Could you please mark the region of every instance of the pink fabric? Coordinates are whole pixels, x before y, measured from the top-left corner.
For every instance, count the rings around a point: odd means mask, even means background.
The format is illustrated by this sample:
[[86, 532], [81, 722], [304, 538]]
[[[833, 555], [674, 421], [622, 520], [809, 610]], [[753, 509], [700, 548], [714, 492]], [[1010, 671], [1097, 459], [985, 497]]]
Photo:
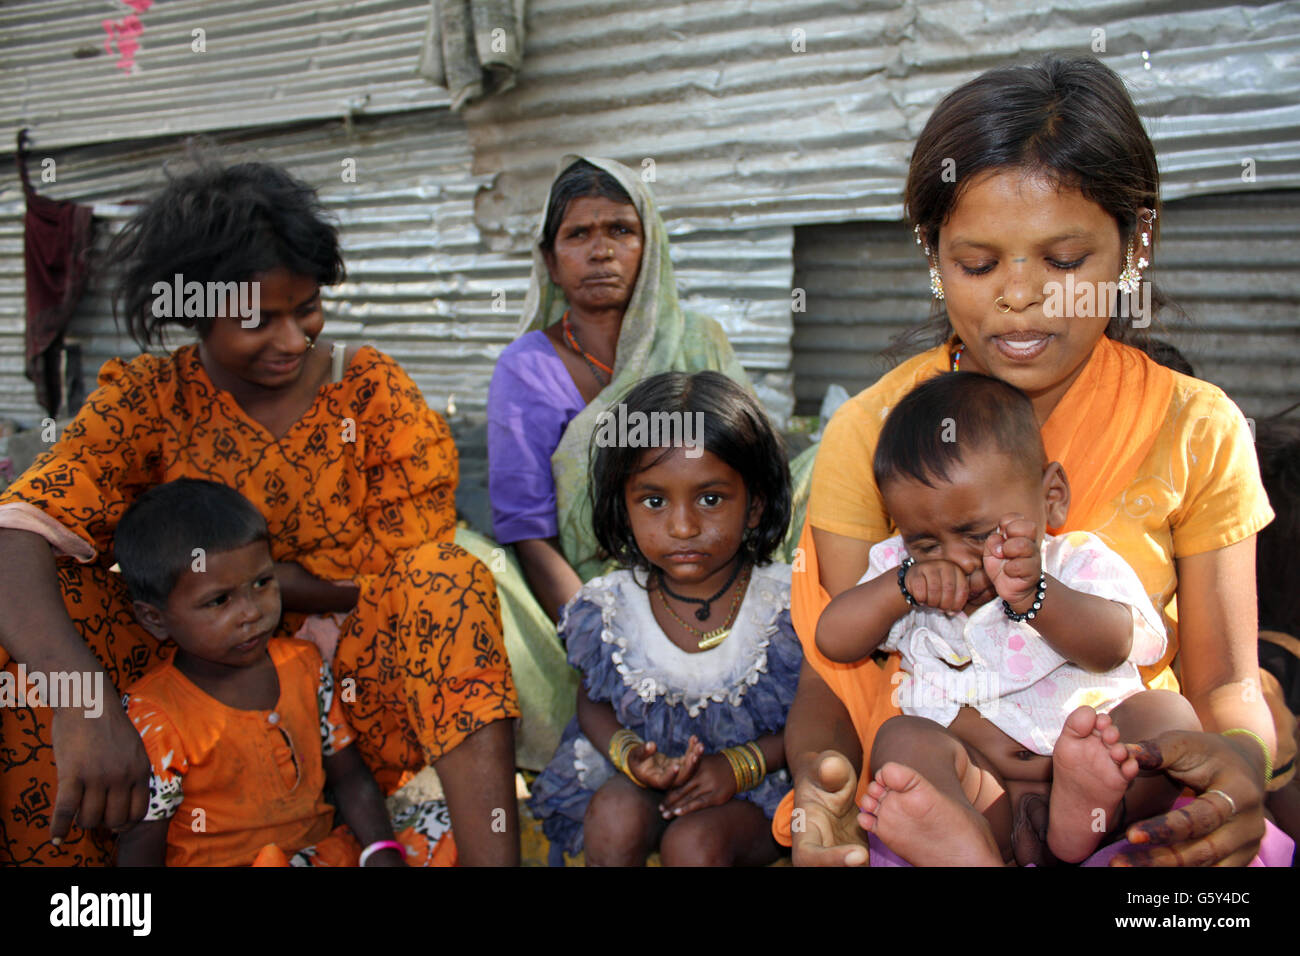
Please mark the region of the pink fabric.
[[28, 531], [41, 536], [60, 554], [74, 558], [81, 563], [89, 563], [95, 559], [97, 552], [91, 544], [72, 532], [57, 520], [31, 505], [24, 502], [10, 502], [0, 506], [0, 528]]

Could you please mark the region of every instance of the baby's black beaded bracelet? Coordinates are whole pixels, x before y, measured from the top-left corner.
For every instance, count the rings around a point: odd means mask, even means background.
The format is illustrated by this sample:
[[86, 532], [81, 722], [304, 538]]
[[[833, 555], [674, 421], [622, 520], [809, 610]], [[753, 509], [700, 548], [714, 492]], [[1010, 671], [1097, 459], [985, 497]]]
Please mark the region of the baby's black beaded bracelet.
[[906, 571], [915, 564], [914, 558], [909, 555], [905, 557], [899, 567], [897, 575], [898, 585], [902, 594], [906, 600], [909, 607], [916, 607], [917, 603], [906, 587], [905, 582]]
[[1032, 605], [1024, 614], [1015, 612], [1006, 600], [1002, 599], [1002, 604], [1005, 615], [1011, 620], [1018, 623], [1031, 621], [1035, 619], [1042, 606], [1045, 595], [1046, 577], [1045, 572], [1040, 572], [1040, 577]]

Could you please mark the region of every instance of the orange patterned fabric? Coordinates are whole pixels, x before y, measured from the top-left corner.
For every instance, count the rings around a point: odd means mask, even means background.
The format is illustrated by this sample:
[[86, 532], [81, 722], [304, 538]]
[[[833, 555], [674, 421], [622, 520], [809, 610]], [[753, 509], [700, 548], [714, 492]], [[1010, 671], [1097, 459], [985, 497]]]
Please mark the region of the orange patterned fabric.
[[[452, 542], [458, 461], [449, 430], [397, 364], [371, 347], [361, 348], [340, 381], [323, 386], [310, 410], [278, 441], [210, 381], [192, 345], [169, 355], [106, 362], [97, 389], [54, 447], [0, 496], [0, 525], [41, 532], [62, 556], [57, 563], [67, 611], [119, 689], [131, 684], [159, 659], [157, 643], [135, 623], [122, 582], [110, 572], [112, 535], [123, 512], [147, 487], [181, 477], [207, 478], [236, 488], [258, 507], [269, 523], [274, 560], [296, 562], [323, 579], [356, 581], [362, 592], [356, 609], [343, 620], [334, 668], [348, 717], [380, 786], [391, 789], [404, 773], [437, 759], [489, 722], [519, 715], [503, 643], [496, 595], [489, 570]], [[105, 863], [112, 849], [105, 837], [75, 829], [59, 852], [48, 844], [49, 817], [56, 794], [49, 711], [39, 708], [0, 708], [0, 863]], [[287, 614], [279, 633], [292, 635], [304, 618]]]

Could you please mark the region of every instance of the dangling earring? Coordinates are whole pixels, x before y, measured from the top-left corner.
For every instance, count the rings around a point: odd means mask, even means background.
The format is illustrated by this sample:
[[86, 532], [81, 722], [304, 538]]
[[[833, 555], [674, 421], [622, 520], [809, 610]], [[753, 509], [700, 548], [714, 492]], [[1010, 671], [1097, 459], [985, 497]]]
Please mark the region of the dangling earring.
[[[1135, 244], [1135, 239], [1131, 238], [1126, 251], [1126, 264], [1120, 275], [1118, 283], [1119, 289], [1126, 294], [1132, 294], [1139, 291], [1141, 280], [1141, 273], [1150, 263], [1145, 256], [1139, 255], [1135, 263], [1134, 258], [1136, 249]], [[1145, 215], [1139, 216], [1140, 221], [1149, 229], [1157, 217], [1156, 211], [1148, 209]], [[1146, 229], [1139, 229], [1137, 235], [1140, 235], [1142, 245], [1145, 249], [1150, 247], [1150, 232]]]
[[917, 244], [923, 246], [923, 251], [929, 263], [930, 284], [932, 295], [935, 299], [941, 300], [945, 298], [940, 271], [930, 258], [931, 251], [928, 245], [921, 240], [919, 224], [914, 229]]
[[1145, 257], [1139, 256], [1135, 264], [1134, 260], [1135, 246], [1134, 240], [1130, 239], [1126, 253], [1126, 265], [1119, 277], [1118, 286], [1120, 290], [1126, 294], [1132, 294], [1138, 292], [1140, 287], [1142, 270], [1148, 266], [1149, 262]]

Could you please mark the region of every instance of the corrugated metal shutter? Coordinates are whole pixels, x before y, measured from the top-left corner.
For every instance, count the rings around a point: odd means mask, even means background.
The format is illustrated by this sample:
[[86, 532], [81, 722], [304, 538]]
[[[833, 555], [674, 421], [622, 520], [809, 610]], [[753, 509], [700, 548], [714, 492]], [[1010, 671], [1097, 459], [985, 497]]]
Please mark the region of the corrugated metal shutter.
[[[1188, 321], [1157, 320], [1154, 334], [1179, 348], [1195, 367], [1198, 376], [1221, 386], [1250, 417], [1261, 417], [1284, 408], [1300, 398], [1300, 190], [1185, 198], [1165, 204], [1153, 276], [1158, 285], [1187, 313]], [[853, 223], [796, 228], [795, 285], [807, 291], [807, 314], [795, 314], [794, 361], [796, 412], [815, 415], [828, 385], [837, 382], [853, 394], [871, 384], [890, 365], [879, 356], [894, 336], [928, 316], [928, 275], [916, 243], [901, 223]]]
[[531, 197], [544, 188], [558, 154], [608, 151], [635, 168], [653, 159], [661, 208], [684, 228], [728, 228], [901, 218], [900, 198], [911, 145], [940, 97], [987, 68], [1035, 59], [1048, 51], [1087, 55], [1102, 41], [1099, 57], [1127, 80], [1160, 153], [1167, 197], [1241, 190], [1242, 159], [1255, 159], [1259, 188], [1300, 187], [1300, 61], [1293, 55], [1300, 35], [1300, 3], [1240, 4], [1175, 0], [1062, 2], [814, 2], [710, 0], [649, 4], [634, 0], [601, 3], [530, 0], [523, 74], [518, 88], [467, 110], [477, 172], [502, 174], [478, 205], [480, 227], [496, 240], [520, 242], [531, 226]]
[[[83, 0], [25, 0], [0, 4], [0, 53], [5, 65], [0, 77], [0, 149], [11, 150], [17, 128], [27, 125], [39, 149], [242, 127], [286, 124], [311, 119], [380, 114], [448, 105], [448, 91], [415, 74], [419, 48], [430, 9], [429, 0], [367, 0], [343, 3], [332, 0], [159, 0], [139, 15], [123, 2], [88, 3]], [[105, 24], [121, 24], [133, 14], [142, 29], [131, 57], [121, 56], [131, 41], [115, 39]], [[203, 29], [205, 52], [195, 52], [194, 29]]]
[[[492, 366], [498, 353], [512, 338], [529, 279], [528, 255], [486, 250], [473, 219], [473, 197], [488, 178], [471, 174], [469, 148], [461, 119], [442, 109], [358, 122], [351, 135], [337, 122], [216, 138], [225, 159], [256, 158], [281, 163], [318, 188], [326, 206], [340, 221], [349, 281], [327, 292], [327, 336], [368, 341], [397, 358], [420, 386], [431, 405], [443, 410], [453, 394], [459, 413], [471, 421], [482, 418]], [[743, 363], [756, 375], [762, 397], [780, 420], [789, 414], [792, 229], [779, 227], [721, 233], [694, 233], [673, 242], [682, 305], [721, 321]], [[39, 187], [50, 196], [92, 203], [114, 231], [132, 210], [122, 203], [143, 198], [162, 182], [161, 163], [183, 158], [180, 143], [164, 142], [85, 147], [55, 154], [57, 182]], [[0, 195], [0, 415], [30, 424], [42, 417], [23, 374], [22, 192], [12, 186]], [[107, 357], [135, 355], [138, 350], [112, 325], [109, 278], [101, 276], [74, 318], [71, 334], [82, 342], [89, 379]], [[342, 182], [343, 160], [355, 159], [356, 183]]]

